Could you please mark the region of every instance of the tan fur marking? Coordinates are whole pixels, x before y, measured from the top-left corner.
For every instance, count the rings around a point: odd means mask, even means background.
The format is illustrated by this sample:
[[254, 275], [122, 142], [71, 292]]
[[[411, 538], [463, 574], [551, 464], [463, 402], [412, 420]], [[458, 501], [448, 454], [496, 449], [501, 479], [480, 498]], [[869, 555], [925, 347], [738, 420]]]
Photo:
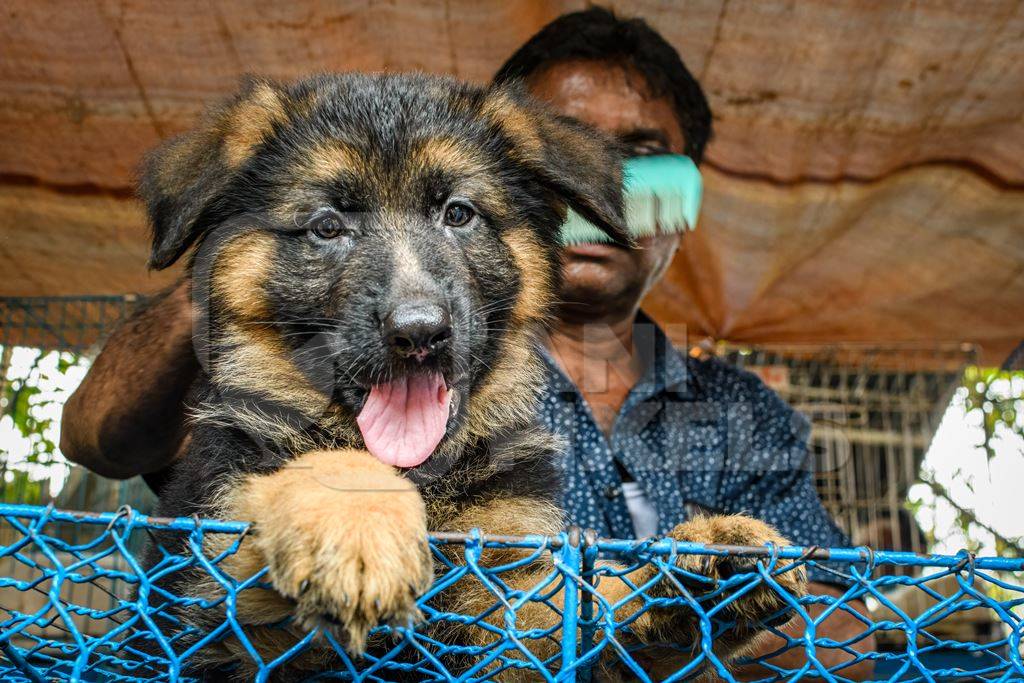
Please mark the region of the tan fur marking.
[[429, 587], [433, 577], [432, 562], [426, 542], [426, 519], [423, 501], [413, 484], [363, 450], [308, 452], [274, 474], [248, 477], [230, 490], [221, 503], [227, 517], [253, 521], [253, 536], [245, 542], [244, 551], [224, 561], [229, 570], [244, 577], [256, 567], [269, 566], [269, 578], [278, 593], [267, 596], [268, 591], [245, 591], [239, 595], [239, 614], [250, 623], [268, 623], [280, 617], [280, 594], [295, 602], [291, 607], [302, 625], [333, 627], [323, 618], [330, 615], [342, 623], [352, 651], [361, 651], [369, 629], [381, 623], [403, 623], [420, 617], [415, 598]]
[[406, 167], [407, 182], [412, 182], [426, 172], [440, 171], [457, 177], [456, 192], [461, 195], [469, 196], [498, 221], [506, 220], [509, 210], [509, 199], [507, 188], [497, 180], [490, 162], [476, 148], [466, 145], [465, 141], [448, 137], [439, 137], [418, 141], [412, 148], [409, 163]]
[[543, 153], [544, 145], [538, 134], [536, 119], [522, 107], [506, 92], [499, 90], [489, 94], [482, 107], [482, 113], [500, 126], [503, 131], [516, 145], [520, 154], [530, 158], [540, 159]]
[[465, 175], [472, 175], [485, 172], [488, 166], [478, 151], [459, 140], [447, 137], [435, 137], [421, 141], [412, 149], [410, 162], [423, 169], [439, 169], [451, 173]]
[[329, 181], [335, 180], [345, 174], [367, 174], [367, 163], [355, 149], [340, 141], [332, 141], [311, 148], [304, 153], [294, 172], [299, 177], [304, 181], [310, 180]]
[[154, 166], [162, 192], [169, 196], [186, 192], [192, 180], [192, 168], [207, 149], [216, 147], [219, 142], [217, 131], [204, 128], [176, 139], [167, 147], [158, 164]]
[[264, 142], [272, 131], [275, 124], [287, 122], [288, 116], [280, 94], [270, 84], [258, 84], [248, 98], [234, 107], [225, 121], [224, 148], [224, 157], [230, 167], [236, 168], [246, 161], [252, 154], [256, 147]]
[[[471, 507], [450, 521], [442, 530], [447, 531], [466, 533], [473, 529], [480, 529], [483, 533], [491, 535], [521, 535], [526, 529], [531, 533], [546, 535], [558, 535], [565, 527], [562, 511], [550, 502], [531, 498], [501, 497]], [[486, 566], [497, 566], [513, 562], [531, 554], [531, 550], [490, 548], [482, 552], [480, 562]], [[462, 549], [458, 547], [445, 550], [461, 556]], [[534, 572], [536, 568], [528, 566], [520, 570], [529, 573]], [[506, 572], [501, 577], [506, 580], [512, 575]]]
[[507, 232], [502, 238], [513, 255], [520, 272], [521, 288], [511, 314], [512, 324], [502, 342], [502, 348], [497, 360], [493, 363], [487, 379], [469, 399], [467, 406], [467, 421], [461, 435], [465, 438], [486, 438], [502, 428], [523, 423], [524, 417], [533, 414], [537, 398], [537, 389], [542, 383], [542, 369], [535, 350], [536, 336], [547, 315], [548, 303], [554, 294], [545, 254], [529, 229], [522, 227]]
[[272, 315], [265, 297], [265, 284], [271, 273], [275, 256], [274, 237], [264, 232], [242, 234], [228, 243], [218, 253], [212, 276], [212, 296], [230, 312], [230, 319], [222, 323], [218, 343], [225, 349], [217, 357], [213, 372], [214, 383], [223, 388], [233, 387], [301, 410], [312, 419], [320, 415], [327, 406], [328, 397], [316, 389], [290, 359], [287, 347], [270, 322]]
[[564, 528], [561, 510], [549, 502], [528, 497], [494, 499], [473, 506], [447, 523], [443, 531], [467, 532], [476, 527], [487, 534], [498, 535], [514, 535], [522, 533], [524, 529], [529, 529], [530, 533], [556, 535]]
[[518, 268], [520, 279], [520, 292], [512, 312], [512, 320], [519, 325], [542, 321], [547, 317], [549, 303], [554, 297], [553, 287], [549, 270], [547, 257], [532, 231], [524, 227], [519, 227], [507, 232], [502, 236], [502, 240], [512, 253]]
[[225, 304], [238, 319], [249, 321], [268, 320], [269, 312], [264, 295], [264, 285], [272, 270], [276, 254], [274, 240], [271, 235], [263, 232], [253, 232], [238, 236], [223, 246], [217, 255], [217, 260], [212, 274], [213, 296]]
[[[225, 324], [223, 338], [229, 347], [217, 356], [214, 368], [214, 381], [220, 388], [235, 388], [254, 395], [262, 396], [301, 412], [313, 423], [328, 406], [329, 396], [315, 388], [289, 357], [289, 352], [276, 331], [267, 328], [255, 327], [247, 329], [235, 324]], [[261, 428], [255, 433], [264, 433]]]
[[[398, 235], [396, 229], [396, 235], [392, 238], [393, 248], [392, 259], [393, 267], [392, 286], [399, 288], [404, 286], [414, 290], [418, 284], [429, 278], [423, 269], [419, 257], [407, 238]], [[401, 221], [395, 220], [396, 226]]]
[[522, 424], [525, 417], [531, 415], [537, 400], [536, 392], [542, 377], [542, 369], [535, 350], [532, 333], [521, 329], [508, 331], [503, 343], [503, 349], [497, 361], [493, 364], [486, 382], [471, 396], [467, 405], [467, 415], [466, 430], [469, 436], [485, 438], [506, 426]]

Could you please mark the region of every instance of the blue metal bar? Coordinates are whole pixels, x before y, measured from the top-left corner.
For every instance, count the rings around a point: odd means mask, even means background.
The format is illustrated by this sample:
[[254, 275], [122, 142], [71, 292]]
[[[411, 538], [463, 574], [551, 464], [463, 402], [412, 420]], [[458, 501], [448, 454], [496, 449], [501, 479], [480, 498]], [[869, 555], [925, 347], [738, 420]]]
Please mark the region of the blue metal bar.
[[[585, 654], [593, 650], [596, 627], [594, 621], [594, 602], [593, 595], [596, 582], [595, 568], [598, 557], [598, 550], [596, 544], [596, 534], [592, 530], [588, 530], [583, 533], [582, 542], [582, 566], [580, 576], [586, 584], [588, 589], [583, 592], [580, 608], [580, 619], [582, 623], [580, 638], [580, 652]], [[582, 683], [589, 683], [592, 679], [593, 661], [584, 664], [579, 670], [578, 679]]]
[[[798, 546], [783, 547], [711, 545], [664, 540], [657, 541], [639, 540], [599, 539], [592, 545], [598, 552], [620, 555], [669, 556], [674, 552], [681, 554], [763, 557], [777, 556], [782, 559], [826, 561], [849, 564], [862, 563], [916, 567], [938, 567], [953, 568], [962, 566], [995, 571], [1024, 571], [1024, 558], [994, 557], [973, 557], [964, 551], [955, 555], [926, 554], [898, 551], [873, 550], [868, 548], [806, 548]], [[38, 506], [0, 503], [0, 517], [15, 517], [36, 520], [45, 516], [54, 521], [91, 524], [127, 524], [125, 512], [110, 512], [98, 513], [50, 509]], [[243, 533], [249, 525], [243, 522], [182, 518], [162, 518], [133, 514], [131, 523], [137, 527], [183, 531], [191, 531], [198, 528], [212, 533]], [[483, 547], [560, 548], [564, 542], [559, 538], [538, 535], [518, 536], [493, 536], [481, 534]], [[435, 544], [464, 544], [470, 534], [436, 533], [429, 536]]]
[[132, 526], [157, 530], [168, 530], [188, 532], [198, 530], [215, 533], [242, 534], [248, 529], [249, 524], [244, 522], [227, 522], [215, 520], [184, 518], [162, 518], [143, 515], [132, 512], [127, 508], [117, 512], [90, 512], [61, 510], [40, 506], [0, 503], [0, 517], [28, 519], [44, 519], [54, 522], [79, 523], [93, 525], [108, 525], [123, 528], [130, 522]]
[[561, 666], [557, 680], [566, 683], [574, 683], [576, 679], [576, 667], [578, 639], [578, 623], [580, 588], [578, 582], [583, 561], [580, 547], [581, 533], [579, 527], [572, 527], [566, 535], [566, 541], [560, 551], [561, 568], [564, 579], [563, 588]]

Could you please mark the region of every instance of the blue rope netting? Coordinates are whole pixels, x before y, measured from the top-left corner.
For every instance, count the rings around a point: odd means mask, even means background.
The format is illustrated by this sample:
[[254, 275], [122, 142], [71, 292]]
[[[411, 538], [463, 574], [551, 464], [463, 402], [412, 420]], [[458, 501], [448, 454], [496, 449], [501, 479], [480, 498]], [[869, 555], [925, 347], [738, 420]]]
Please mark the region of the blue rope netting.
[[[664, 680], [685, 680], [713, 668], [723, 680], [734, 680], [711, 647], [724, 625], [715, 618], [723, 604], [762, 584], [777, 592], [796, 614], [785, 632], [773, 627], [782, 650], [796, 648], [804, 653], [796, 670], [765, 663], [762, 680], [849, 680], [843, 672], [855, 663], [871, 660], [879, 680], [1024, 680], [1021, 652], [1023, 589], [1020, 584], [1023, 559], [882, 552], [865, 549], [739, 548], [654, 541], [597, 540], [575, 530], [555, 537], [494, 538], [476, 534], [431, 536], [431, 545], [440, 576], [420, 602], [427, 625], [457, 624], [489, 631], [486, 647], [452, 646], [432, 638], [438, 628], [379, 627], [377, 641], [387, 644], [361, 657], [349, 656], [329, 631], [304, 633], [273, 661], [263, 660], [233, 611], [237, 594], [265, 586], [266, 569], [252, 577], [230, 577], [219, 565], [246, 540], [246, 523], [145, 517], [128, 508], [114, 513], [80, 513], [26, 505], [0, 505], [0, 681], [148, 681], [195, 680], [189, 665], [216, 643], [232, 639], [249, 658], [256, 680], [272, 680], [282, 665], [315, 645], [336, 650], [335, 671], [318, 673], [316, 678], [369, 681], [413, 680], [434, 681], [503, 680], [513, 668], [527, 680], [589, 680], [596, 660], [612, 652], [636, 680], [650, 681], [642, 655], [627, 644], [630, 619], [617, 623], [616, 611], [624, 602], [641, 599], [644, 611], [684, 603], [700, 617], [701, 642], [688, 647], [677, 671]], [[735, 573], [703, 593], [686, 589], [702, 579], [676, 566], [679, 556], [745, 555], [755, 560], [750, 571]], [[799, 564], [823, 567], [840, 575], [847, 588], [841, 597], [788, 595], [775, 578]], [[682, 597], [654, 598], [630, 583], [625, 571], [596, 564], [597, 557], [617, 559], [631, 568], [648, 562], [677, 582]], [[480, 582], [494, 597], [493, 605], [479, 614], [450, 614], [431, 607], [439, 592], [463, 588], [466, 582]], [[171, 571], [202, 571], [219, 585], [220, 597], [203, 599], [169, 593], [158, 585]], [[164, 549], [154, 567], [144, 570], [138, 555], [154, 530], [186, 536], [192, 554], [177, 554]], [[861, 632], [840, 643], [816, 634], [816, 625], [837, 609], [855, 615], [863, 626]], [[550, 561], [550, 572], [529, 590], [511, 590], [502, 576], [541, 556]], [[557, 612], [556, 627], [539, 631], [517, 623], [517, 615], [527, 605]], [[217, 616], [205, 633], [182, 627], [173, 608], [187, 605]], [[521, 548], [522, 558], [498, 568], [479, 563], [487, 548]], [[594, 587], [605, 580], [629, 584], [620, 603], [610, 604]], [[992, 626], [984, 637], [958, 635], [955, 627], [968, 616]], [[216, 557], [203, 553], [204, 537], [215, 534], [231, 540]], [[554, 639], [553, 655], [540, 662], [527, 645], [539, 639]], [[830, 668], [820, 661], [824, 652], [840, 648], [853, 657]], [[880, 645], [875, 651], [857, 655], [856, 644], [871, 634]], [[858, 598], [872, 605], [871, 619], [849, 606]], [[457, 673], [444, 668], [453, 657], [462, 663]], [[816, 603], [825, 611], [812, 618], [807, 610]], [[902, 598], [916, 593], [916, 607]]]

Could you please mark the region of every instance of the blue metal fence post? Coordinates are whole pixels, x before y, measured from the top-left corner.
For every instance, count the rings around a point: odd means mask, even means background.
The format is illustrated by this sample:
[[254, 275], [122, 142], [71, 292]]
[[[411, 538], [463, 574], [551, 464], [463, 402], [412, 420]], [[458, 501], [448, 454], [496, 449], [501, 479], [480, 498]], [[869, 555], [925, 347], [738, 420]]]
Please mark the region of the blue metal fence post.
[[563, 590], [561, 666], [557, 681], [570, 683], [576, 681], [576, 670], [580, 588], [578, 582], [582, 565], [580, 547], [581, 529], [573, 526], [563, 536], [564, 540], [560, 555], [560, 561], [562, 565]]
[[[595, 625], [593, 621], [593, 593], [596, 582], [594, 571], [598, 554], [596, 530], [588, 529], [583, 532], [582, 543], [582, 562], [581, 579], [588, 588], [583, 593], [580, 606], [580, 618], [582, 622], [580, 629], [580, 649], [581, 657], [585, 657], [593, 646], [593, 639], [595, 631]], [[578, 679], [581, 683], [591, 683], [593, 663], [587, 663], [580, 668]]]

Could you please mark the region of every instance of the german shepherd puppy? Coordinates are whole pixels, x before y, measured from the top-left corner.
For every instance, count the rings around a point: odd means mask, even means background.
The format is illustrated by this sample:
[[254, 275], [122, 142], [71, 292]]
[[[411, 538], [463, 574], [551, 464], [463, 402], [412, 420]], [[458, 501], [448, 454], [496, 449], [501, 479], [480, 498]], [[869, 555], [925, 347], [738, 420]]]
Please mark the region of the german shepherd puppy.
[[[560, 227], [569, 206], [624, 244], [621, 159], [609, 139], [589, 127], [556, 115], [509, 87], [480, 88], [436, 76], [347, 74], [314, 77], [289, 86], [254, 79], [192, 132], [167, 143], [144, 163], [141, 191], [153, 229], [152, 267], [165, 269], [196, 245], [190, 264], [195, 299], [205, 311], [200, 346], [206, 370], [196, 388], [194, 431], [189, 454], [175, 467], [158, 509], [165, 516], [200, 515], [252, 521], [252, 534], [219, 565], [240, 581], [267, 567], [269, 587], [243, 590], [235, 614], [266, 661], [291, 647], [310, 625], [331, 627], [350, 651], [363, 651], [370, 629], [382, 623], [406, 625], [420, 618], [416, 600], [436, 578], [426, 532], [480, 529], [489, 534], [558, 534], [564, 525], [558, 501], [557, 442], [533, 421], [541, 368], [535, 349], [556, 289]], [[749, 518], [706, 518], [681, 525], [672, 536], [681, 540], [750, 545], [784, 541], [769, 527]], [[684, 607], [645, 611], [632, 623], [632, 637], [644, 642], [695, 643], [695, 623]], [[770, 590], [759, 587], [730, 608], [741, 624], [720, 640], [730, 651], [752, 641], [759, 620], [785, 607]], [[496, 602], [486, 586], [460, 587], [435, 599], [446, 610], [480, 615]], [[194, 597], [224, 594], [206, 573], [181, 571], [164, 580], [164, 588]], [[502, 577], [512, 589], [527, 589], [551, 572], [550, 561], [539, 559]], [[539, 602], [520, 609], [517, 624], [544, 630], [558, 624], [559, 614]], [[210, 663], [250, 660], [236, 638], [203, 650]], [[478, 646], [495, 640], [491, 630], [466, 626], [433, 636]], [[314, 646], [288, 664], [297, 671], [331, 667], [327, 645]], [[601, 587], [611, 605], [630, 594], [627, 583], [608, 580]], [[182, 620], [209, 628], [210, 610], [181, 611]], [[559, 652], [557, 642], [529, 641], [541, 661]], [[617, 619], [630, 619], [645, 608], [639, 597], [618, 609]], [[491, 550], [484, 561], [502, 564], [521, 556], [513, 550]], [[796, 593], [803, 579], [796, 570], [778, 578]], [[628, 576], [637, 586], [656, 576], [648, 566]], [[728, 560], [706, 561], [702, 571], [732, 571]], [[224, 542], [207, 535], [208, 552], [223, 550]], [[674, 590], [667, 579], [651, 590], [669, 596]]]

